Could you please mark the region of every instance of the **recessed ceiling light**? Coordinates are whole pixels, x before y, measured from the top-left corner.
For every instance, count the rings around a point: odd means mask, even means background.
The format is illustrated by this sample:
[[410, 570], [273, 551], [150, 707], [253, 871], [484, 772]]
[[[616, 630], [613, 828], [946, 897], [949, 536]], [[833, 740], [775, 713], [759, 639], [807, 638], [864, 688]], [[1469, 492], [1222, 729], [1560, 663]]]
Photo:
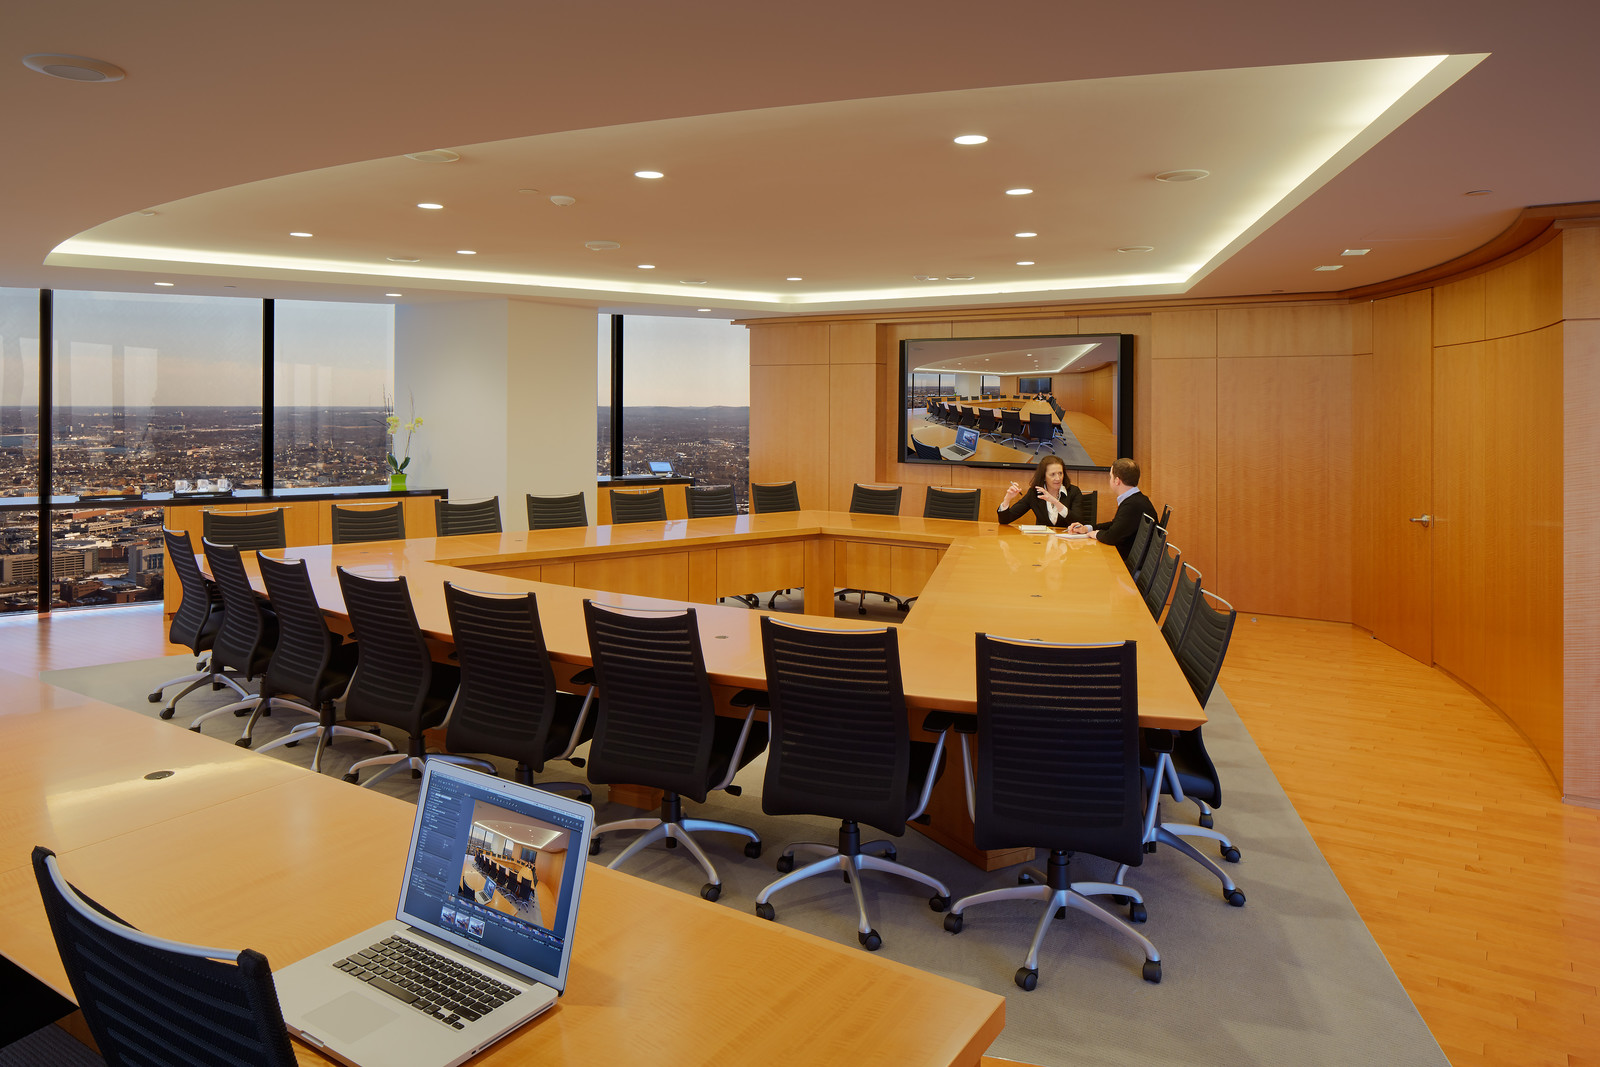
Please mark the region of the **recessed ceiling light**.
[[402, 297], [404, 295], [400, 293], [386, 293], [384, 296], [394, 298]]
[[1031, 231], [1022, 231], [1014, 234], [1015, 237], [1020, 238], [1030, 238], [1037, 237], [1038, 233]]
[[1477, 189], [1465, 192], [1463, 195], [1470, 196], [1481, 196], [1493, 194], [1493, 189]]
[[456, 251], [456, 254], [465, 255], [475, 255], [478, 253], [474, 250], [461, 249]]
[[1210, 172], [1202, 169], [1180, 169], [1159, 173], [1154, 176], [1155, 180], [1166, 183], [1185, 183], [1204, 179], [1210, 176]]
[[620, 242], [606, 240], [594, 240], [585, 242], [585, 247], [593, 251], [614, 250], [621, 248]]
[[976, 145], [986, 143], [988, 140], [987, 136], [976, 134], [959, 135], [953, 139], [955, 144], [962, 145]]
[[1121, 246], [1116, 249], [1120, 253], [1146, 253], [1154, 250], [1153, 246], [1143, 245], [1131, 245], [1127, 246]]
[[411, 153], [406, 153], [405, 158], [420, 162], [431, 163], [448, 163], [457, 161], [461, 158], [459, 153], [446, 149], [434, 149]]
[[161, 287], [171, 287], [176, 284], [169, 281], [157, 281], [152, 284]]
[[1370, 249], [1363, 248], [1361, 249], [1346, 249], [1342, 251], [1341, 256], [1361, 256], [1369, 253]]
[[1016, 261], [1016, 265], [1021, 266], [1030, 266], [1035, 265], [1035, 261]]
[[1021, 196], [1030, 195], [1034, 192], [1031, 188], [1021, 187], [1006, 189], [1006, 195], [1011, 196]]
[[664, 173], [659, 171], [651, 170], [640, 170], [634, 172], [634, 176], [638, 178], [652, 180], [664, 178]]
[[532, 188], [520, 188], [516, 191], [520, 194], [537, 194], [539, 190]]
[[699, 285], [703, 285], [707, 283], [707, 279], [700, 278], [698, 279], [680, 279], [680, 284]]
[[697, 311], [703, 313], [709, 312], [713, 309], [707, 308], [698, 308]]
[[1342, 269], [1343, 265], [1320, 265], [1314, 268], [1314, 271], [1334, 271]]
[[575, 202], [575, 198], [569, 195], [559, 194], [548, 197], [550, 202], [557, 206], [572, 206]]
[[647, 270], [656, 269], [656, 265], [652, 264], [638, 264], [637, 267], [638, 269]]
[[23, 57], [22, 63], [30, 69], [60, 79], [84, 82], [110, 82], [122, 80], [126, 74], [123, 69], [107, 61], [88, 57], [60, 54], [34, 54]]
[[302, 231], [293, 231], [288, 234], [292, 237], [303, 238], [309, 238], [313, 236], [313, 233]]
[[390, 262], [401, 263], [416, 263], [420, 262], [420, 258], [410, 257], [389, 256], [385, 258]]
[[157, 216], [158, 212], [154, 210], [143, 210], [137, 213], [144, 217], [148, 217]]
[[421, 202], [416, 204], [418, 208], [426, 210], [443, 210], [443, 205], [442, 204], [430, 202]]
[[946, 280], [953, 281], [971, 281], [975, 280], [975, 276], [969, 275], [960, 275], [956, 276], [946, 276]]
[[798, 276], [790, 276], [786, 278], [786, 281], [793, 282], [798, 282], [803, 280], [803, 278]]

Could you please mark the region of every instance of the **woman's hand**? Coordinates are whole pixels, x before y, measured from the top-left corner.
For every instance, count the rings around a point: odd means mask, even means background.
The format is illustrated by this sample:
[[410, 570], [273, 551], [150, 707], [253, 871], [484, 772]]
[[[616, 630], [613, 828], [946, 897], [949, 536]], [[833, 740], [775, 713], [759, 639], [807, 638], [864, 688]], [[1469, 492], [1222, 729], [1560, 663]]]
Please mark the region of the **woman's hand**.
[[1051, 498], [1043, 486], [1037, 486], [1035, 489], [1036, 495], [1042, 500], [1050, 500]]
[[1002, 502], [1002, 507], [1008, 507], [1018, 499], [1022, 494], [1023, 490], [1016, 482], [1012, 482], [1007, 489]]

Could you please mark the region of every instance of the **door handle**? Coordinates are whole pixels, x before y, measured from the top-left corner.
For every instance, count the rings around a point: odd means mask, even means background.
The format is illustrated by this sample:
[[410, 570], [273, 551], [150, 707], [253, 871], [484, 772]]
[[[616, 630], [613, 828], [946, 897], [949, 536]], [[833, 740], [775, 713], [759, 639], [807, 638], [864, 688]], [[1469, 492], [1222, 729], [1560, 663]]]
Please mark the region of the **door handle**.
[[1426, 527], [1431, 525], [1432, 516], [1428, 514], [1425, 514], [1419, 517], [1412, 517], [1409, 521], [1413, 523], [1420, 523]]

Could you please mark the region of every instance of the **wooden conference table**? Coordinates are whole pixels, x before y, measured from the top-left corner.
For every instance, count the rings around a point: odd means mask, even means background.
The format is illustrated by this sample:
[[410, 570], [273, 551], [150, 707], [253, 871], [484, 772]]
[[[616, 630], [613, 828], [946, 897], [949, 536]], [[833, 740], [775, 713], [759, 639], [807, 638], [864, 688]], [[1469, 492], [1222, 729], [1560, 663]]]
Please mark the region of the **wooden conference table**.
[[[18, 675], [0, 672], [0, 744], [9, 759], [0, 794], [0, 953], [66, 997], [72, 997], [42, 907], [29, 858], [35, 843], [54, 849], [70, 881], [149, 933], [203, 944], [256, 948], [279, 967], [392, 916], [415, 806]], [[775, 1062], [827, 1065], [853, 1061], [974, 1065], [1004, 1025], [1004, 998], [598, 866], [587, 874], [567, 993], [550, 1013], [474, 1059], [473, 1064]], [[218, 862], [219, 849], [248, 856], [248, 870]], [[324, 1065], [319, 1053], [295, 1044], [301, 1064]]]
[[[707, 670], [723, 704], [739, 688], [765, 686], [759, 626], [760, 611], [715, 605], [716, 597], [760, 590], [804, 587], [806, 624], [849, 629], [882, 624], [833, 617], [836, 586], [878, 590], [920, 598], [898, 625], [904, 689], [916, 728], [927, 710], [971, 712], [976, 708], [975, 633], [1079, 643], [1132, 639], [1139, 645], [1139, 714], [1142, 725], [1185, 730], [1204, 724], [1205, 717], [1115, 549], [1090, 540], [1070, 540], [988, 523], [814, 511], [287, 549], [281, 554], [306, 560], [320, 605], [335, 618], [345, 613], [335, 568], [342, 566], [368, 576], [406, 575], [420, 625], [443, 648], [452, 640], [442, 590], [446, 580], [481, 591], [536, 591], [546, 641], [562, 679], [590, 662], [582, 610], [585, 597], [620, 607], [695, 606]], [[986, 870], [1033, 858], [1031, 850], [984, 851], [975, 849], [961, 774], [944, 774], [930, 804], [931, 825], [915, 827]]]

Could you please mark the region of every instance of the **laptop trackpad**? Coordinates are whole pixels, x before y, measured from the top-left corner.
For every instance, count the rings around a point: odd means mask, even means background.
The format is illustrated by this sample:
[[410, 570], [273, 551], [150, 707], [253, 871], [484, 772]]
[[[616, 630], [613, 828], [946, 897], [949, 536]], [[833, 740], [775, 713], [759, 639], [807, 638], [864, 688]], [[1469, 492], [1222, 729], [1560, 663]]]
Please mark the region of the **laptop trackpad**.
[[348, 992], [327, 1004], [306, 1014], [305, 1018], [314, 1030], [324, 1032], [343, 1041], [352, 1042], [362, 1039], [400, 1016], [358, 992]]

